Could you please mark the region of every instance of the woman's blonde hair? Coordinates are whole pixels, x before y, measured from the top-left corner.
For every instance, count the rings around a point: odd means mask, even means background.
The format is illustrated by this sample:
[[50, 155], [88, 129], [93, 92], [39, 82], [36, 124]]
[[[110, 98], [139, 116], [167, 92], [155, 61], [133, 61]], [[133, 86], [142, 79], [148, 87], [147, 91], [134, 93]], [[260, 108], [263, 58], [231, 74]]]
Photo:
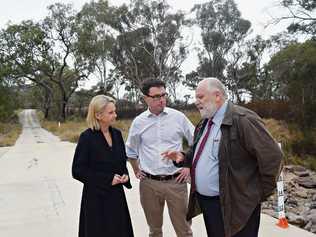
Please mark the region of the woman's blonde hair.
[[103, 111], [106, 106], [110, 103], [115, 103], [115, 100], [112, 98], [108, 96], [102, 95], [98, 95], [94, 97], [93, 97], [89, 105], [88, 112], [86, 120], [89, 128], [90, 128], [93, 130], [100, 130], [100, 125], [98, 120], [96, 117], [97, 114]]

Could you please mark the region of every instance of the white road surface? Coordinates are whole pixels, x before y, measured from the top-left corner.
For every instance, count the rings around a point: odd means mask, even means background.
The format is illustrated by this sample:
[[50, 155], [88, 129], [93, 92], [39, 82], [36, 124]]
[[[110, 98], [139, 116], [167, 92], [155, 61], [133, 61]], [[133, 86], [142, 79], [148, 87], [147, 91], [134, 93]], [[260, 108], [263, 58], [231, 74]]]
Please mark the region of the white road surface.
[[[40, 127], [34, 110], [24, 110], [21, 114], [21, 122], [24, 129], [15, 146], [0, 149], [0, 237], [76, 237], [78, 232], [79, 211], [82, 185], [71, 177], [71, 166], [75, 144], [67, 142], [62, 142], [55, 136]], [[135, 237], [148, 237], [148, 230], [145, 218], [139, 200], [137, 180], [132, 177], [133, 189], [126, 192], [134, 229]], [[316, 235], [293, 226], [286, 229], [281, 229], [275, 225], [277, 220], [266, 215], [262, 215], [260, 231], [260, 237], [315, 237]], [[193, 232], [195, 237], [205, 237], [206, 233], [202, 217], [193, 219]], [[166, 211], [164, 221], [164, 237], [174, 237], [175, 235]]]

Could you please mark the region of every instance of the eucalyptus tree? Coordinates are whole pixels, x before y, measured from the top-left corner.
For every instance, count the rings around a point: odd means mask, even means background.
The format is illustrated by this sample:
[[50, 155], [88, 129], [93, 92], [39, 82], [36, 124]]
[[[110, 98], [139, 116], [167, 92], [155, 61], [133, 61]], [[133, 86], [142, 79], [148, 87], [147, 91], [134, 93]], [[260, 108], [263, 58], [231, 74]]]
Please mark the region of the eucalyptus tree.
[[57, 3], [48, 7], [49, 11], [49, 15], [41, 22], [35, 23], [32, 21], [25, 21], [18, 25], [9, 25], [7, 29], [1, 32], [1, 51], [5, 54], [7, 67], [11, 69], [10, 78], [18, 81], [22, 83], [29, 81], [41, 87], [45, 95], [45, 115], [48, 116], [48, 111], [51, 106], [52, 100], [56, 103], [58, 108], [57, 113], [58, 119], [63, 121], [66, 117], [66, 106], [70, 97], [78, 87], [80, 81], [86, 78], [94, 69], [92, 61], [82, 56], [79, 49], [78, 30], [76, 19], [76, 14], [71, 5]]
[[[228, 78], [235, 78], [234, 82], [237, 88], [241, 88], [243, 89], [238, 91], [242, 94], [237, 94], [238, 95], [247, 94], [251, 96], [252, 100], [268, 100], [276, 98], [277, 90], [277, 86], [270, 76], [263, 57], [267, 57], [272, 46], [272, 43], [270, 39], [266, 40], [259, 35], [254, 38], [247, 41], [245, 45], [241, 49], [245, 58], [242, 60], [242, 64], [234, 68], [229, 66], [227, 72]], [[240, 101], [240, 98], [236, 100]]]
[[286, 9], [286, 13], [280, 16], [274, 18], [273, 23], [276, 24], [282, 21], [286, 21], [291, 20], [287, 28], [289, 33], [298, 33], [308, 35], [312, 37], [316, 36], [316, 0], [280, 0], [279, 5], [284, 9]]
[[46, 69], [44, 73], [51, 83], [57, 86], [60, 98], [57, 102], [59, 103], [59, 118], [62, 122], [66, 117], [66, 106], [71, 96], [78, 87], [80, 81], [87, 79], [90, 74], [94, 71], [94, 65], [93, 60], [89, 60], [89, 58], [82, 56], [80, 49], [82, 42], [79, 41], [78, 33], [77, 14], [73, 9], [72, 5], [59, 3], [48, 6], [49, 14], [44, 20], [42, 24], [42, 28], [46, 33], [46, 41], [51, 45], [47, 59]]
[[2, 59], [2, 64], [1, 62], [2, 69], [6, 68], [6, 77], [7, 81], [16, 86], [20, 86], [30, 82], [36, 84], [42, 91], [44, 95], [43, 108], [45, 112], [45, 117], [48, 117], [48, 114], [51, 107], [52, 97], [53, 91], [51, 83], [46, 80], [44, 76], [44, 72], [47, 68], [47, 63], [48, 53], [50, 46], [46, 40], [46, 34], [41, 27], [39, 23], [35, 23], [29, 20], [30, 21], [24, 21], [20, 24], [16, 24], [10, 25], [0, 33], [0, 52]]
[[226, 61], [228, 63], [227, 64], [225, 68], [226, 75], [225, 76], [225, 81], [224, 81], [227, 87], [230, 91], [231, 92], [232, 100], [235, 101], [239, 103], [243, 102], [243, 98], [245, 94], [246, 93], [247, 93], [245, 86], [246, 86], [245, 81], [241, 74], [239, 73], [241, 68], [245, 61], [246, 60], [245, 53], [246, 42], [242, 41], [236, 42], [236, 46], [231, 49]]
[[0, 79], [0, 122], [6, 122], [12, 120], [14, 113], [15, 110], [18, 109], [19, 104], [18, 91], [16, 87], [10, 86], [5, 82]]
[[115, 83], [112, 77], [110, 77], [110, 66], [113, 66], [111, 60], [111, 54], [117, 30], [115, 29], [116, 19], [116, 7], [110, 6], [107, 0], [99, 0], [98, 2], [92, 1], [85, 4], [77, 16], [79, 44], [80, 44], [78, 48], [81, 55], [91, 61], [95, 67], [95, 74], [99, 81], [98, 85], [99, 89], [105, 93], [109, 93]]
[[184, 14], [180, 12], [172, 12], [170, 6], [163, 0], [156, 1], [136, 0], [132, 0], [129, 6], [122, 5], [117, 11], [118, 19], [117, 29], [119, 34], [115, 41], [114, 48], [112, 53], [113, 63], [117, 72], [121, 74], [128, 83], [130, 89], [135, 90], [136, 94], [141, 83], [145, 80], [151, 78], [155, 78], [163, 80], [169, 85], [172, 81], [177, 80], [180, 73], [180, 67], [187, 55], [187, 48], [181, 30], [187, 24]]
[[247, 20], [243, 19], [240, 12], [237, 7], [236, 3], [232, 0], [212, 0], [202, 4], [195, 5], [191, 11], [195, 13], [196, 18], [191, 21], [201, 29], [202, 48], [201, 46], [198, 51], [199, 64], [196, 73], [192, 72], [186, 79], [197, 78], [195, 75], [196, 74], [200, 77], [217, 77], [228, 85], [230, 87], [231, 82], [227, 80], [226, 74], [228, 65], [235, 67], [240, 61], [240, 52], [238, 52], [238, 48], [250, 31], [251, 23]]
[[8, 79], [8, 69], [10, 69], [5, 66], [5, 60], [3, 56], [4, 56], [0, 51], [0, 66], [1, 64], [0, 71], [0, 122], [2, 122], [6, 121], [11, 118], [13, 114], [18, 105], [17, 101], [16, 92], [14, 86]]
[[316, 125], [316, 71], [316, 43], [313, 39], [302, 43], [292, 44], [281, 50], [270, 59], [269, 68], [271, 75], [280, 85], [281, 91], [286, 99], [288, 100], [293, 111], [293, 118], [304, 128], [311, 128]]

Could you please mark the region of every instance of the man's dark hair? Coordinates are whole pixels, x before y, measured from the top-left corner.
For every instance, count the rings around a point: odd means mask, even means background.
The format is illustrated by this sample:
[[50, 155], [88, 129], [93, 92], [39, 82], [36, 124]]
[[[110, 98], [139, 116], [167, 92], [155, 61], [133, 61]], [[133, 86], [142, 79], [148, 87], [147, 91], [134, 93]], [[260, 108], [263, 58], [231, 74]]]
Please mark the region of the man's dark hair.
[[155, 87], [162, 87], [166, 88], [166, 86], [164, 82], [160, 80], [154, 79], [149, 79], [151, 80], [147, 80], [142, 83], [142, 85], [141, 90], [144, 95], [148, 95], [149, 93], [150, 88]]

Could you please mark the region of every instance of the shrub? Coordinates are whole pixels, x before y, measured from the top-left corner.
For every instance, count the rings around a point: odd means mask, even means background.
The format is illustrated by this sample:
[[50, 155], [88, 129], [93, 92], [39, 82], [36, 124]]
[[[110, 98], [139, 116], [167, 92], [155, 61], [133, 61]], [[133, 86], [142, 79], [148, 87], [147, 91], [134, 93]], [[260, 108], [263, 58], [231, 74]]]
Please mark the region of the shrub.
[[264, 101], [255, 101], [245, 104], [241, 104], [241, 105], [254, 111], [260, 116], [263, 118], [273, 118], [278, 120], [282, 120], [291, 121], [291, 118], [293, 118], [291, 109], [288, 102], [279, 100], [266, 100]]

